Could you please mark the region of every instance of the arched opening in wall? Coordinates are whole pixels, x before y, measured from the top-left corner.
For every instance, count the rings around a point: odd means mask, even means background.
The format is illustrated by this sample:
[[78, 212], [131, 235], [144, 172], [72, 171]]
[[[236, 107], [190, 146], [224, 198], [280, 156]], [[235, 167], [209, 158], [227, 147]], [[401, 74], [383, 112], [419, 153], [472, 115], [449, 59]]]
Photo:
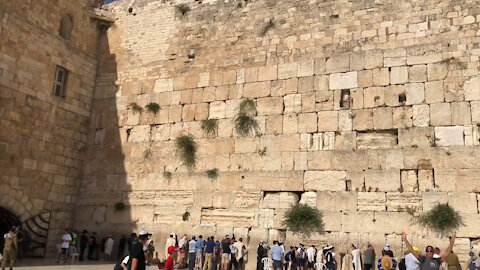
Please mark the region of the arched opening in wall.
[[19, 226], [21, 223], [20, 219], [14, 214], [6, 208], [0, 207], [0, 237], [0, 247], [3, 251], [4, 240], [3, 235], [9, 231], [13, 226]]
[[65, 39], [67, 39], [67, 40], [71, 38], [71, 34], [73, 27], [73, 22], [72, 18], [69, 14], [65, 14], [62, 18], [60, 24], [59, 35]]

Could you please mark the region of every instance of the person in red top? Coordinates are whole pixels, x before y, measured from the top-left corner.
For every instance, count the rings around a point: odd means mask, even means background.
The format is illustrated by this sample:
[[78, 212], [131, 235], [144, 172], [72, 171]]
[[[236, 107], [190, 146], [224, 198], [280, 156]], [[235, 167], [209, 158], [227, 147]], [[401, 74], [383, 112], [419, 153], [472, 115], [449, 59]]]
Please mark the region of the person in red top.
[[158, 266], [159, 269], [172, 270], [174, 270], [174, 265], [177, 257], [177, 253], [178, 247], [171, 246], [169, 247], [168, 247], [167, 251], [169, 255], [169, 256], [167, 259], [164, 267]]

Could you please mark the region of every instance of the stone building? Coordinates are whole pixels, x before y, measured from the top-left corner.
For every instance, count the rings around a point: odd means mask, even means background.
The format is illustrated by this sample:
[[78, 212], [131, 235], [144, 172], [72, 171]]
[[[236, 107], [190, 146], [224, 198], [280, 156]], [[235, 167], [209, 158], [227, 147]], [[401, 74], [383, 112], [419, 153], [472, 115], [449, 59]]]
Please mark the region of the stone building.
[[[40, 214], [49, 213], [48, 252], [54, 246], [63, 227], [118, 235], [145, 228], [152, 231], [159, 254], [163, 254], [164, 240], [170, 232], [222, 237], [227, 234], [245, 238], [249, 247], [249, 267], [255, 267], [256, 246], [260, 240], [281, 240], [289, 244], [334, 244], [341, 253], [353, 242], [363, 248], [370, 241], [379, 250], [387, 241], [399, 255], [402, 247], [400, 232], [405, 229], [412, 235], [412, 241], [423, 248], [428, 242], [443, 248], [448, 242], [412, 224], [407, 209], [423, 212], [437, 203], [448, 203], [461, 213], [466, 225], [459, 230], [455, 252], [465, 258], [471, 248], [479, 252], [477, 226], [480, 221], [477, 194], [480, 190], [479, 166], [480, 80], [479, 70], [480, 38], [478, 1], [464, 0], [394, 1], [390, 0], [294, 1], [286, 0], [224, 1], [217, 0], [181, 1], [190, 8], [182, 8], [177, 1], [145, 0], [121, 0], [94, 10], [87, 0], [75, 5], [65, 0], [52, 4], [47, 1], [26, 1], [24, 5], [14, 5], [5, 0], [0, 13], [0, 50], [0, 97], [1, 107], [0, 156], [2, 209], [15, 215], [23, 222]], [[284, 210], [295, 203], [305, 203], [323, 210], [327, 233], [304, 239], [287, 231], [282, 224]], [[241, 137], [235, 130], [234, 121], [241, 101], [249, 98], [256, 102], [259, 133]], [[175, 146], [175, 138], [191, 133], [198, 146], [196, 167], [191, 171], [183, 165]], [[63, 81], [58, 79], [58, 66], [68, 73], [64, 97], [57, 97], [54, 88]], [[59, 29], [63, 14], [69, 14], [73, 29], [69, 39]], [[202, 120], [218, 119], [214, 137], [202, 131]], [[162, 108], [155, 114], [143, 108], [152, 101]], [[217, 168], [218, 179], [209, 180], [204, 171]]]

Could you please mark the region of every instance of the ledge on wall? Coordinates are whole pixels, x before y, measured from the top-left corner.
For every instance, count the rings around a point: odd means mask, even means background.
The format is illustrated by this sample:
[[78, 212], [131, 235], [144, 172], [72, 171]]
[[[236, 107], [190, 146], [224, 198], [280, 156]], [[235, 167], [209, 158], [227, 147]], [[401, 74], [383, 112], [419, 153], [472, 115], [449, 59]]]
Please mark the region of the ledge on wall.
[[106, 10], [98, 8], [93, 8], [89, 13], [89, 17], [93, 20], [97, 21], [99, 24], [109, 26], [113, 24], [115, 22], [113, 14]]

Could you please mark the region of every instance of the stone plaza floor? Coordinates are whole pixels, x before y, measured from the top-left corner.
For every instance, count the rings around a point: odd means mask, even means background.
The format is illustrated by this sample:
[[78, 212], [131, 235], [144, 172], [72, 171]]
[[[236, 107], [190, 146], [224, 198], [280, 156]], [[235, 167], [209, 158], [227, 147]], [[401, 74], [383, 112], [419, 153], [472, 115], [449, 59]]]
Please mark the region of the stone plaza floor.
[[[37, 270], [57, 269], [72, 270], [81, 270], [85, 269], [100, 270], [112, 270], [114, 267], [114, 263], [98, 262], [81, 262], [83, 263], [76, 262], [73, 264], [66, 264], [64, 265], [56, 264], [55, 260], [30, 259], [26, 259], [17, 263], [14, 269]], [[147, 269], [150, 270], [159, 269], [155, 266], [147, 266]]]

